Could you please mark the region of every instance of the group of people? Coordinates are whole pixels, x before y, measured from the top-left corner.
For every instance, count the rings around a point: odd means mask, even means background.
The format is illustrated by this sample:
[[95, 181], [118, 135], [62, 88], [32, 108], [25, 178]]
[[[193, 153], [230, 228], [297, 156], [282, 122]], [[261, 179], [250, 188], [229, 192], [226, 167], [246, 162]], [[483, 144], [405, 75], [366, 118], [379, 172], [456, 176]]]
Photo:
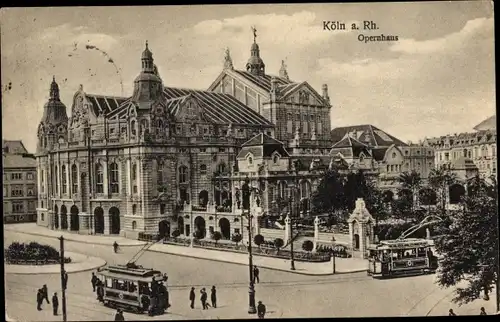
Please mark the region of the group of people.
[[[51, 304], [48, 299], [48, 290], [47, 285], [43, 285], [43, 287], [37, 290], [37, 310], [40, 311], [42, 310], [42, 305], [44, 300], [46, 300], [47, 304]], [[58, 315], [58, 311], [59, 301], [57, 294], [55, 291], [52, 297], [52, 301], [53, 315]]]
[[[482, 307], [481, 306], [479, 315], [487, 315], [487, 314], [484, 307]], [[457, 314], [452, 310], [454, 309], [449, 309], [449, 314], [447, 315], [452, 316], [457, 316]]]
[[[200, 289], [200, 299], [202, 306], [203, 310], [207, 309], [210, 307], [216, 308], [217, 306], [217, 302], [216, 287], [212, 285], [211, 292], [211, 306], [208, 302], [208, 295], [205, 288]], [[194, 309], [194, 305], [196, 297], [195, 290], [194, 286], [193, 288], [192, 286], [189, 296], [190, 304], [191, 309]]]

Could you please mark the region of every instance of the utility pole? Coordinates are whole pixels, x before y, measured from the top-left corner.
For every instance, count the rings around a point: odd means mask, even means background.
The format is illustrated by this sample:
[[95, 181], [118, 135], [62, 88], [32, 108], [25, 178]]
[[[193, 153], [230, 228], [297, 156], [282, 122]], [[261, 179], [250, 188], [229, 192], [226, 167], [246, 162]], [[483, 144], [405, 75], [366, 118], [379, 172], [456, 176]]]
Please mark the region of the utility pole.
[[250, 188], [248, 183], [248, 179], [246, 179], [242, 187], [242, 193], [243, 205], [242, 216], [244, 216], [245, 209], [248, 217], [248, 243], [249, 265], [249, 303], [248, 314], [254, 314], [257, 312], [255, 304], [255, 292], [254, 283], [253, 268], [252, 245], [252, 226], [251, 228], [252, 222], [252, 217], [250, 213]]
[[66, 273], [64, 267], [64, 239], [62, 235], [59, 239], [60, 241], [60, 259], [61, 273], [60, 271], [61, 276], [62, 296], [62, 305], [63, 321], [65, 322], [67, 321], [66, 306], [66, 301], [65, 292], [67, 284]]

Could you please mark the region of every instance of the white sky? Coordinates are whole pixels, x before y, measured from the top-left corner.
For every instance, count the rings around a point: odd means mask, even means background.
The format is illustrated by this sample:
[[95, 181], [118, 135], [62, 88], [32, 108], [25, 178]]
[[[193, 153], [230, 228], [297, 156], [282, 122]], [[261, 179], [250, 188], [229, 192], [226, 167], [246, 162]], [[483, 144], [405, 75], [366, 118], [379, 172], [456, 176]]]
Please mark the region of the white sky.
[[[36, 147], [36, 129], [41, 118], [53, 75], [59, 83], [62, 98], [70, 116], [73, 96], [81, 83], [87, 93], [121, 96], [120, 76], [123, 80], [124, 96], [131, 96], [134, 78], [140, 72], [140, 55], [147, 39], [165, 85], [170, 86], [206, 89], [222, 70], [224, 49], [229, 46], [235, 67], [242, 70], [249, 56], [252, 37], [250, 26], [256, 25], [261, 54], [268, 74], [278, 74], [281, 60], [285, 58], [290, 77], [295, 81], [307, 81], [320, 92], [322, 83], [327, 83], [332, 104], [332, 127], [359, 124], [372, 124], [401, 139], [417, 141], [426, 137], [469, 131], [478, 123], [495, 113], [494, 42], [492, 2], [487, 1], [460, 2], [285, 5], [115, 7], [59, 8], [1, 8], [2, 118], [3, 138], [8, 139], [22, 139], [28, 149], [34, 152]], [[340, 20], [349, 26], [352, 21], [373, 20], [380, 28], [376, 31], [323, 31], [323, 20]], [[399, 42], [362, 43], [356, 38], [360, 32], [366, 35], [398, 35]], [[85, 49], [87, 44], [96, 46], [108, 54], [120, 70], [119, 76], [107, 57], [97, 51]]]

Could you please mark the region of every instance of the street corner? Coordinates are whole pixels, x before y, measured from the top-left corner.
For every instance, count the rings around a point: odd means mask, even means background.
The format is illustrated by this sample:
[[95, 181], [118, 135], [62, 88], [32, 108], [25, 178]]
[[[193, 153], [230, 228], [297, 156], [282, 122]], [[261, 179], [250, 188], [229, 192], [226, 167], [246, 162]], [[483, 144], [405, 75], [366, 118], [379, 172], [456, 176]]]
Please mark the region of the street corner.
[[[72, 252], [66, 252], [64, 257], [71, 257], [72, 262], [64, 265], [65, 269], [68, 274], [93, 270], [106, 265], [106, 261], [103, 259]], [[58, 264], [50, 265], [11, 265], [5, 264], [4, 267], [6, 274], [32, 275], [41, 274], [53, 274], [60, 273], [62, 267]]]

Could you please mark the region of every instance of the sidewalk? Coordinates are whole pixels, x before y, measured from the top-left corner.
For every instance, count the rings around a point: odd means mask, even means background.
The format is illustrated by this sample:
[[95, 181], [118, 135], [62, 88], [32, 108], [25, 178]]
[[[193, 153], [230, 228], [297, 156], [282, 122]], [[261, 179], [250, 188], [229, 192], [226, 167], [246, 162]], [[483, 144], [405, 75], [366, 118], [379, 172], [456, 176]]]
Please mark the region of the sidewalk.
[[[248, 265], [248, 254], [244, 253], [238, 253], [226, 251], [222, 251], [163, 244], [155, 244], [148, 249], [150, 251], [195, 258], [237, 264], [244, 265]], [[276, 270], [305, 275], [314, 275], [318, 276], [325, 275], [333, 275], [333, 262], [319, 263], [312, 263], [295, 261], [295, 271], [290, 270], [290, 260], [281, 259], [263, 256], [253, 255], [253, 261], [254, 265], [264, 268]], [[367, 264], [366, 260], [355, 258], [335, 258], [336, 274], [341, 274], [367, 271]]]
[[[82, 254], [70, 252], [66, 252], [64, 257], [69, 257], [72, 259], [72, 263], [65, 264], [65, 270], [69, 273], [67, 274], [93, 270], [106, 265], [106, 261], [100, 258], [88, 256]], [[4, 264], [5, 274], [18, 274], [22, 275], [43, 274], [51, 274], [60, 273], [61, 267], [59, 264], [49, 265], [10, 265]]]
[[54, 238], [58, 238], [62, 235], [66, 241], [71, 241], [90, 244], [101, 245], [112, 245], [116, 241], [120, 247], [137, 246], [142, 246], [146, 244], [146, 242], [124, 238], [125, 237], [113, 236], [86, 235], [58, 230], [51, 230], [45, 227], [39, 226], [34, 223], [26, 223], [24, 224], [8, 224], [4, 225], [4, 230], [39, 236]]

